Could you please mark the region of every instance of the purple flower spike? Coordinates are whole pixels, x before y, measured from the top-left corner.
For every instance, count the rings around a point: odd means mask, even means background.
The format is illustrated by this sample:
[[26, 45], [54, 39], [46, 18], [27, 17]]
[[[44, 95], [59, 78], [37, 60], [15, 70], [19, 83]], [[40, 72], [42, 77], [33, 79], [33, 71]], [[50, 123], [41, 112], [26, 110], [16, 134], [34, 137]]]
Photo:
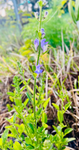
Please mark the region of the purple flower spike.
[[45, 36], [44, 28], [41, 28], [42, 38]]
[[41, 33], [44, 33], [44, 28], [41, 28]]
[[39, 40], [37, 39], [35, 39], [34, 43], [35, 49], [36, 51], [39, 45]]
[[41, 66], [43, 66], [38, 64], [36, 67], [35, 73], [39, 74], [43, 72], [43, 69], [40, 69]]
[[42, 39], [41, 42], [41, 47], [43, 50], [44, 53], [47, 49], [47, 44], [49, 43], [44, 41], [47, 39]]

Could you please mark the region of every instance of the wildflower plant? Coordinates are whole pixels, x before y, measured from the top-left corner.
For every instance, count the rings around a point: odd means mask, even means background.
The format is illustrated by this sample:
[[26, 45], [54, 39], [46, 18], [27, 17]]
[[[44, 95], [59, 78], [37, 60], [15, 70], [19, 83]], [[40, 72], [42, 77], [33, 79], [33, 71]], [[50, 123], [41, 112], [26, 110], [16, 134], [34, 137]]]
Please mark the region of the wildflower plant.
[[[24, 73], [25, 73], [20, 63], [18, 63], [19, 73], [22, 78], [21, 78], [18, 76], [14, 76], [13, 83], [14, 91], [12, 92], [8, 92], [9, 97], [10, 95], [10, 100], [14, 103], [13, 106], [13, 108], [15, 112], [11, 118], [6, 118], [10, 125], [6, 126], [6, 129], [0, 139], [0, 149], [3, 150], [8, 150], [6, 149], [15, 150], [61, 150], [61, 149], [64, 150], [69, 141], [74, 140], [72, 139], [65, 138], [65, 134], [66, 135], [73, 130], [71, 129], [66, 129], [63, 133], [63, 130], [62, 130], [65, 126], [63, 123], [63, 119], [64, 119], [63, 115], [70, 105], [70, 103], [69, 102], [66, 106], [65, 104], [65, 111], [62, 109], [61, 111], [58, 105], [54, 104], [53, 104], [55, 108], [56, 108], [58, 112], [57, 114], [59, 123], [58, 127], [53, 126], [54, 130], [55, 128], [56, 133], [57, 134], [53, 135], [48, 134], [47, 127], [48, 127], [47, 122], [47, 116], [45, 112], [45, 110], [50, 100], [50, 96], [46, 101], [45, 96], [45, 91], [44, 93], [45, 87], [45, 82], [46, 72], [42, 70], [43, 63], [41, 62], [40, 64], [40, 57], [41, 53], [45, 53], [47, 50], [48, 41], [47, 43], [46, 40], [47, 39], [43, 39], [45, 32], [43, 28], [41, 28], [42, 16], [42, 8], [43, 4], [42, 0], [38, 1], [40, 8], [39, 26], [38, 33], [38, 37], [39, 38], [35, 39], [34, 44], [35, 51], [38, 53], [36, 61], [36, 65], [33, 73], [34, 85], [33, 91], [32, 89], [30, 89], [29, 83], [30, 85], [30, 80], [29, 78], [27, 82], [25, 79]], [[27, 97], [25, 101], [23, 103], [22, 100], [22, 93], [25, 89], [27, 92], [25, 93]], [[38, 87], [37, 83], [38, 77], [42, 84], [41, 83]], [[12, 140], [11, 139], [9, 143], [7, 139], [9, 137], [10, 137], [14, 139], [14, 141]], [[27, 104], [30, 103], [30, 105], [28, 109]], [[23, 84], [23, 86], [21, 89], [21, 84]], [[19, 121], [20, 123], [20, 124], [18, 123]], [[46, 14], [47, 16], [47, 11]], [[37, 89], [37, 93], [36, 91]]]

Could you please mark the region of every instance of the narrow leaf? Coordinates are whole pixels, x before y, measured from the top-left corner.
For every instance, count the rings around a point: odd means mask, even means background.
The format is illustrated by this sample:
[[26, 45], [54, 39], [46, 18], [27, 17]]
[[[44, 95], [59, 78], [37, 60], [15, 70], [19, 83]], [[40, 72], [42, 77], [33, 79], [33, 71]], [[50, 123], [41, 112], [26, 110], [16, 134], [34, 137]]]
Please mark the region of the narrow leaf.
[[44, 109], [46, 108], [50, 100], [50, 96], [44, 103], [43, 105]]
[[65, 129], [64, 134], [64, 136], [70, 133], [70, 131], [71, 133], [73, 129], [71, 128], [67, 128], [69, 129]]
[[71, 103], [72, 102], [68, 102], [65, 106], [64, 105], [65, 111], [70, 107]]
[[73, 9], [72, 2], [72, 0], [70, 0], [69, 3], [69, 12], [71, 16], [74, 23], [76, 23], [76, 18], [75, 13]]
[[4, 145], [7, 139], [8, 133], [8, 129], [6, 129], [2, 135], [2, 142]]
[[59, 106], [54, 103], [52, 103], [53, 106], [58, 110], [59, 110]]
[[47, 123], [47, 117], [46, 113], [43, 113], [42, 116], [42, 123]]
[[63, 116], [63, 114], [61, 110], [60, 110], [57, 112], [58, 120], [61, 124], [62, 123], [64, 119]]

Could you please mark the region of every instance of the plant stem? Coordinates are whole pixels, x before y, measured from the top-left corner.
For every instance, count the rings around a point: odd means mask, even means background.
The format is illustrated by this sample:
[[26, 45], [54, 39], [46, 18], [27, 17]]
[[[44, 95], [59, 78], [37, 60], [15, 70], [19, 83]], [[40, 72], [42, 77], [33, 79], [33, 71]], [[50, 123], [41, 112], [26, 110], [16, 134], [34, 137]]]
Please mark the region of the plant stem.
[[38, 55], [37, 62], [37, 66], [39, 64], [39, 60], [40, 54], [40, 49], [39, 47]]
[[42, 14], [42, 7], [40, 7], [40, 12], [39, 23], [39, 32], [41, 30], [41, 26]]
[[34, 80], [34, 107], [33, 105], [34, 109], [34, 114], [35, 126], [35, 131], [37, 143], [38, 143], [37, 134], [37, 128], [36, 115], [36, 108], [35, 99], [36, 87], [36, 77]]
[[[35, 127], [35, 131], [37, 143], [38, 144], [37, 130], [37, 126], [36, 113], [36, 107], [35, 100], [36, 86], [36, 76], [34, 79], [34, 106], [33, 104], [34, 109], [34, 113]], [[40, 7], [40, 12], [39, 23], [39, 27], [38, 31], [39, 33], [41, 29], [41, 25], [42, 15], [42, 7]], [[39, 48], [37, 62], [37, 66], [39, 64], [40, 50], [40, 48]], [[40, 40], [41, 40], [41, 39], [40, 38]]]
[[[38, 32], [42, 31], [41, 30], [41, 26], [42, 14], [42, 7], [40, 7], [40, 12], [39, 23], [39, 27]], [[40, 48], [39, 48], [37, 61], [37, 66], [39, 63], [40, 52]], [[41, 40], [41, 39], [40, 38], [40, 40]]]

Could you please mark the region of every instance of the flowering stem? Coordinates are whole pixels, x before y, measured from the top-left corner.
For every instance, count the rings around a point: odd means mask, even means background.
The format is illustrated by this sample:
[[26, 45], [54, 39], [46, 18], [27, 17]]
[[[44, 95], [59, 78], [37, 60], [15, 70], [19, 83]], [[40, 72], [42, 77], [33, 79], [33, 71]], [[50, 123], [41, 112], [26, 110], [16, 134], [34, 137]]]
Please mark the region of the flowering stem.
[[41, 30], [41, 26], [42, 14], [42, 7], [40, 5], [40, 12], [39, 23], [39, 32]]
[[39, 47], [38, 53], [37, 64], [38, 66], [39, 62], [40, 52], [40, 48]]
[[36, 108], [35, 99], [36, 87], [36, 78], [35, 76], [34, 83], [34, 115], [35, 125], [35, 129], [36, 139], [38, 143], [37, 134], [37, 128], [36, 115]]
[[[37, 121], [36, 118], [37, 120], [36, 115], [36, 107], [35, 100], [36, 86], [36, 76], [34, 79], [34, 113], [35, 127], [35, 131], [37, 143], [38, 144], [37, 130]], [[40, 5], [40, 12], [39, 23], [39, 27], [38, 32], [42, 31], [41, 30], [41, 26], [42, 12], [42, 7]], [[39, 64], [40, 50], [40, 46], [38, 52], [37, 65]], [[41, 38], [40, 39], [41, 41]]]
[[[41, 29], [41, 25], [42, 15], [42, 7], [40, 5], [40, 11], [39, 24], [39, 30], [38, 31], [42, 30]], [[37, 61], [37, 66], [39, 63], [40, 52], [40, 48], [39, 48]]]

